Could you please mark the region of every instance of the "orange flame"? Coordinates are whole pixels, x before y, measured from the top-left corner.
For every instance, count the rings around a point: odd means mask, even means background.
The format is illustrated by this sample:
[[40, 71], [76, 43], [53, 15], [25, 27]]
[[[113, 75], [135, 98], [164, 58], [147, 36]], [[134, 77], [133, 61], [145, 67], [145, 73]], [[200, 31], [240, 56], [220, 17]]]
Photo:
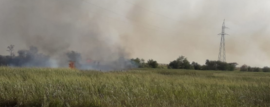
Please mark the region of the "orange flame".
[[69, 66], [69, 68], [73, 69], [77, 68], [75, 66], [75, 63], [72, 61], [70, 61]]

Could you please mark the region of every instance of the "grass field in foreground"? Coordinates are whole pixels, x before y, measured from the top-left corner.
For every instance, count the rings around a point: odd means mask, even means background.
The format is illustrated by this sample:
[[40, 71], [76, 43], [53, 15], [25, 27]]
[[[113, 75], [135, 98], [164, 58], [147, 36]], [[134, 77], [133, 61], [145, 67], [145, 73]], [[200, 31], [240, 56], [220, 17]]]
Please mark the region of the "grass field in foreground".
[[106, 72], [84, 71], [80, 71], [65, 69], [11, 68], [0, 67], [0, 106], [6, 106], [41, 107], [39, 106], [48, 107], [120, 107], [124, 106], [129, 107], [236, 107], [240, 106], [245, 107], [270, 107], [270, 73], [234, 72], [202, 71], [157, 69], [140, 69], [121, 72]]

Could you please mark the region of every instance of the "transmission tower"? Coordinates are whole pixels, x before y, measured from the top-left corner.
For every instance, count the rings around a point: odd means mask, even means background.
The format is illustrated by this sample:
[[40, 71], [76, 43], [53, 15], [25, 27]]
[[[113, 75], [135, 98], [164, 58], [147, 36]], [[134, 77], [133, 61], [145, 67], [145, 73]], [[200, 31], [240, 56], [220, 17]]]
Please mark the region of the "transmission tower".
[[226, 62], [226, 56], [225, 41], [225, 35], [228, 35], [225, 33], [225, 29], [227, 28], [225, 25], [225, 19], [222, 26], [222, 32], [218, 35], [221, 35], [221, 39], [219, 52], [218, 59], [219, 61]]

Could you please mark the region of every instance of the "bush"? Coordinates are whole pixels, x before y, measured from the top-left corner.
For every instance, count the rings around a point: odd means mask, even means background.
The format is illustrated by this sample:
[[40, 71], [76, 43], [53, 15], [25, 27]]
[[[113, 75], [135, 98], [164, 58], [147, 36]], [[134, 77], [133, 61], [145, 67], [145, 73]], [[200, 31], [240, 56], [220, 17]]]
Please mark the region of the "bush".
[[249, 71], [249, 67], [247, 65], [243, 65], [240, 67], [240, 71]]
[[181, 66], [180, 62], [179, 62], [175, 60], [175, 61], [170, 62], [168, 66], [169, 69], [180, 69], [180, 64]]
[[261, 70], [264, 72], [270, 72], [270, 68], [269, 67], [265, 67]]
[[252, 68], [252, 71], [255, 72], [260, 72], [261, 70], [261, 68], [257, 67]]
[[158, 64], [157, 61], [155, 61], [151, 59], [152, 60], [148, 60], [147, 65], [152, 68], [158, 68]]
[[202, 66], [199, 64], [195, 62], [191, 62], [193, 63], [191, 64], [195, 70], [202, 70]]
[[145, 59], [141, 59], [137, 58], [135, 59], [131, 59], [131, 63], [132, 62], [136, 65], [138, 66], [136, 67], [142, 68], [146, 68], [147, 66], [147, 65], [144, 60]]
[[236, 67], [237, 63], [229, 63], [218, 61], [212, 61], [206, 60], [206, 63], [204, 67], [203, 65], [203, 69], [206, 70], [217, 70], [230, 71], [234, 71]]
[[180, 56], [178, 59], [173, 61], [169, 63], [168, 68], [171, 69], [192, 69], [193, 67], [187, 59], [188, 58], [183, 57], [185, 56]]
[[253, 70], [249, 65], [248, 67], [248, 71], [252, 72]]
[[228, 67], [229, 65], [229, 71], [234, 71], [237, 65], [236, 63], [229, 63]]

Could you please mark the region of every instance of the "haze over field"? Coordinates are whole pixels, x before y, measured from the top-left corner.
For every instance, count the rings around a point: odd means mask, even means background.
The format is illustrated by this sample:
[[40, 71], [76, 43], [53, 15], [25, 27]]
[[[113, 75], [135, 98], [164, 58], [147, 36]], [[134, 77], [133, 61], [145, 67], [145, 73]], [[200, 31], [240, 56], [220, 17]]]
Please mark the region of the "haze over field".
[[73, 50], [82, 54], [82, 57], [87, 59], [104, 61], [108, 63], [120, 62], [125, 59], [136, 57], [148, 59], [154, 59], [161, 63], [168, 63], [181, 55], [185, 56], [191, 61], [195, 61], [203, 64], [206, 59], [217, 60], [219, 47], [221, 27], [223, 19], [226, 19], [226, 24], [230, 29], [227, 30], [226, 42], [227, 58], [227, 62], [237, 62], [241, 65], [246, 64], [253, 66], [270, 66], [270, 52], [269, 48], [270, 44], [270, 27], [268, 26], [270, 21], [270, 0], [185, 0], [0, 0], [0, 54], [8, 54], [6, 47], [11, 44], [15, 44], [15, 50], [26, 49], [31, 46], [35, 46], [43, 53], [50, 56], [55, 60], [62, 59], [64, 53]]

